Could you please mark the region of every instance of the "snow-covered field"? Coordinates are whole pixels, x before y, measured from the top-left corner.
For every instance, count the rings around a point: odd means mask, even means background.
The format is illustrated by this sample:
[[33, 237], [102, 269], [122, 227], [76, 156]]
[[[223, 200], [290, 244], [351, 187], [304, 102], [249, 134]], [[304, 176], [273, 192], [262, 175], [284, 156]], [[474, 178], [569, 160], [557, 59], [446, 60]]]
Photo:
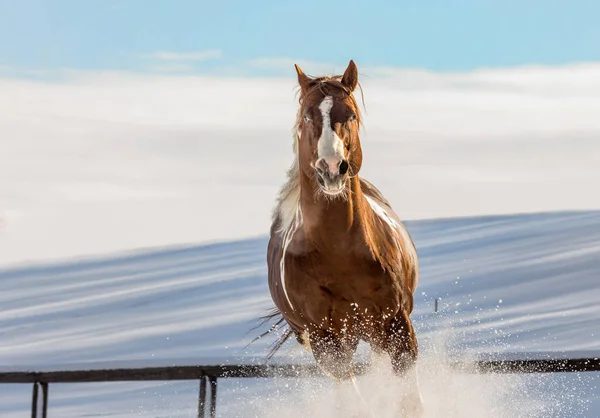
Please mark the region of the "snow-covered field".
[[[598, 290], [600, 263], [600, 212], [575, 212], [408, 222], [420, 251], [423, 278], [419, 289], [414, 318], [423, 352], [422, 384], [424, 396], [436, 412], [429, 416], [533, 416], [540, 406], [558, 408], [559, 416], [589, 416], [582, 412], [598, 394], [598, 374], [490, 377], [461, 374], [438, 368], [446, 356], [494, 352], [580, 350], [600, 352]], [[235, 358], [264, 354], [266, 341], [244, 348], [254, 334], [247, 334], [258, 316], [270, 306], [265, 277], [266, 237], [225, 243], [152, 250], [5, 270], [1, 272], [3, 291], [0, 296], [2, 343], [0, 350], [1, 363], [15, 369], [66, 366], [71, 363], [138, 364], [191, 364], [217, 358]], [[93, 411], [120, 416], [193, 416], [197, 383], [148, 383], [51, 385], [51, 416], [84, 416]], [[266, 399], [274, 404], [265, 409], [263, 396], [274, 384], [238, 381], [221, 385], [219, 412], [229, 411], [232, 416], [262, 416], [273, 407], [279, 417], [292, 395]], [[0, 402], [5, 417], [26, 412], [31, 388], [27, 385], [3, 389]], [[298, 381], [304, 401], [314, 395], [314, 388]], [[292, 343], [281, 354], [287, 356], [304, 356]], [[433, 315], [433, 300], [442, 297], [440, 313]], [[328, 404], [314, 405], [321, 412]], [[514, 415], [517, 405], [524, 415]], [[480, 415], [477, 408], [491, 413]]]
[[[291, 127], [295, 111], [294, 79], [219, 79], [76, 73], [66, 81], [42, 83], [0, 78], [0, 272], [0, 367], [4, 369], [71, 367], [78, 363], [167, 364], [262, 355], [270, 341], [261, 341], [245, 349], [256, 318], [271, 306], [265, 278], [266, 235], [273, 199], [291, 158]], [[380, 72], [363, 82], [367, 112], [364, 139], [364, 175], [380, 187], [406, 222], [419, 250], [422, 271], [414, 318], [422, 351], [420, 381], [429, 416], [558, 417], [600, 417], [600, 376], [595, 373], [543, 375], [473, 375], [445, 369], [444, 358], [493, 352], [600, 351], [600, 210], [600, 195], [596, 191], [600, 173], [600, 66], [578, 66], [554, 69], [521, 69], [448, 75], [408, 72]], [[192, 417], [196, 410], [197, 382], [122, 383], [50, 385], [50, 416]], [[226, 380], [219, 387], [219, 416], [325, 416], [334, 407], [328, 382], [320, 379]], [[1, 385], [0, 417], [26, 416], [30, 401], [30, 385]], [[374, 397], [372, 408], [383, 418], [389, 413], [386, 403], [396, 392], [389, 376], [380, 374], [359, 379], [363, 390]], [[307, 357], [290, 343], [281, 354], [296, 359]], [[441, 313], [433, 314], [434, 298], [441, 297]]]

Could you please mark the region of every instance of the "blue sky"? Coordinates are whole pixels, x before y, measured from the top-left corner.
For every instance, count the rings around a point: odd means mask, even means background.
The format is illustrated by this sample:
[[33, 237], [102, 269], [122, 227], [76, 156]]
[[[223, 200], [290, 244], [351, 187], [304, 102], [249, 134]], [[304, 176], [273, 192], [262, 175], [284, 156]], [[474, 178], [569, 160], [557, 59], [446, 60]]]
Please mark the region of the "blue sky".
[[[323, 1], [304, 0], [300, 2], [278, 0], [262, 1], [128, 0], [0, 0], [0, 66], [33, 69], [79, 68], [147, 71], [162, 70], [192, 70], [196, 72], [217, 73], [221, 72], [266, 73], [278, 69], [248, 64], [253, 60], [282, 58], [339, 64], [353, 57], [359, 65], [422, 68], [438, 71], [461, 71], [484, 67], [502, 67], [537, 64], [552, 65], [600, 60], [600, 1], [500, 0]], [[156, 55], [160, 51], [172, 53]]]

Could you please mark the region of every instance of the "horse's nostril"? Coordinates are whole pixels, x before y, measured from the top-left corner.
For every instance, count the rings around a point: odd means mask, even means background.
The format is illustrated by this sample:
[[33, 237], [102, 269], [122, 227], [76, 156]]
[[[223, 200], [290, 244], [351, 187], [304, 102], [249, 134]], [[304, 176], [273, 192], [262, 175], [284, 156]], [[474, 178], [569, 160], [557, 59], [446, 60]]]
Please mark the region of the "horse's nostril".
[[348, 170], [349, 169], [349, 165], [347, 161], [346, 160], [342, 160], [339, 167], [339, 171], [340, 175], [344, 175]]
[[321, 158], [322, 159], [319, 159], [315, 165], [316, 170], [319, 175], [322, 176], [327, 172], [328, 172], [329, 168], [326, 161], [325, 160]]

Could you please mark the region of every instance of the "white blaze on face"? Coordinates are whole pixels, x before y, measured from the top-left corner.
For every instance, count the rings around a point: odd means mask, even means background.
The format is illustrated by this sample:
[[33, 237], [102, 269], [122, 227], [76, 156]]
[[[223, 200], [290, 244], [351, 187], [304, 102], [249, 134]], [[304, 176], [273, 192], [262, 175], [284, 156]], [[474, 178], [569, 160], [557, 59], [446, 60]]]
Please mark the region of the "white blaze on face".
[[330, 96], [326, 96], [321, 103], [319, 107], [322, 115], [322, 131], [318, 143], [318, 157], [319, 159], [323, 158], [328, 163], [332, 160], [335, 164], [344, 159], [344, 144], [343, 142], [331, 127], [331, 110], [333, 106], [333, 98]]

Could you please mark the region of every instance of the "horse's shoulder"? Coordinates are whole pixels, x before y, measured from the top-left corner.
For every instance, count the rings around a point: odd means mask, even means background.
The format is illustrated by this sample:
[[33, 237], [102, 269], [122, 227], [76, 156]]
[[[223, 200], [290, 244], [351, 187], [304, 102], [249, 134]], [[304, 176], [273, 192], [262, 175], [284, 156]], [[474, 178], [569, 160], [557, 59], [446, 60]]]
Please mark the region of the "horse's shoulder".
[[268, 255], [273, 258], [272, 263], [279, 262], [282, 256], [290, 255], [294, 256], [303, 255], [309, 252], [309, 248], [304, 231], [302, 227], [301, 220], [294, 222], [287, 226], [287, 229], [282, 229], [283, 221], [281, 215], [275, 215], [270, 229], [270, 237], [268, 247]]
[[[370, 204], [378, 216], [399, 233], [402, 258], [403, 260], [403, 268], [408, 276], [408, 285], [413, 293], [418, 283], [418, 258], [414, 242], [407, 228], [392, 208], [390, 203], [374, 185], [366, 180], [361, 178], [361, 188], [364, 194], [368, 199]], [[411, 305], [410, 311], [413, 310]]]
[[371, 197], [376, 199], [389, 206], [390, 204], [377, 187], [369, 181], [364, 178], [365, 177], [360, 177], [361, 188], [363, 192]]
[[390, 203], [383, 194], [377, 187], [367, 180], [361, 177], [360, 179], [362, 192], [372, 201], [373, 201], [386, 212], [386, 214], [396, 222], [401, 228], [403, 225], [399, 217], [395, 212], [392, 207]]

